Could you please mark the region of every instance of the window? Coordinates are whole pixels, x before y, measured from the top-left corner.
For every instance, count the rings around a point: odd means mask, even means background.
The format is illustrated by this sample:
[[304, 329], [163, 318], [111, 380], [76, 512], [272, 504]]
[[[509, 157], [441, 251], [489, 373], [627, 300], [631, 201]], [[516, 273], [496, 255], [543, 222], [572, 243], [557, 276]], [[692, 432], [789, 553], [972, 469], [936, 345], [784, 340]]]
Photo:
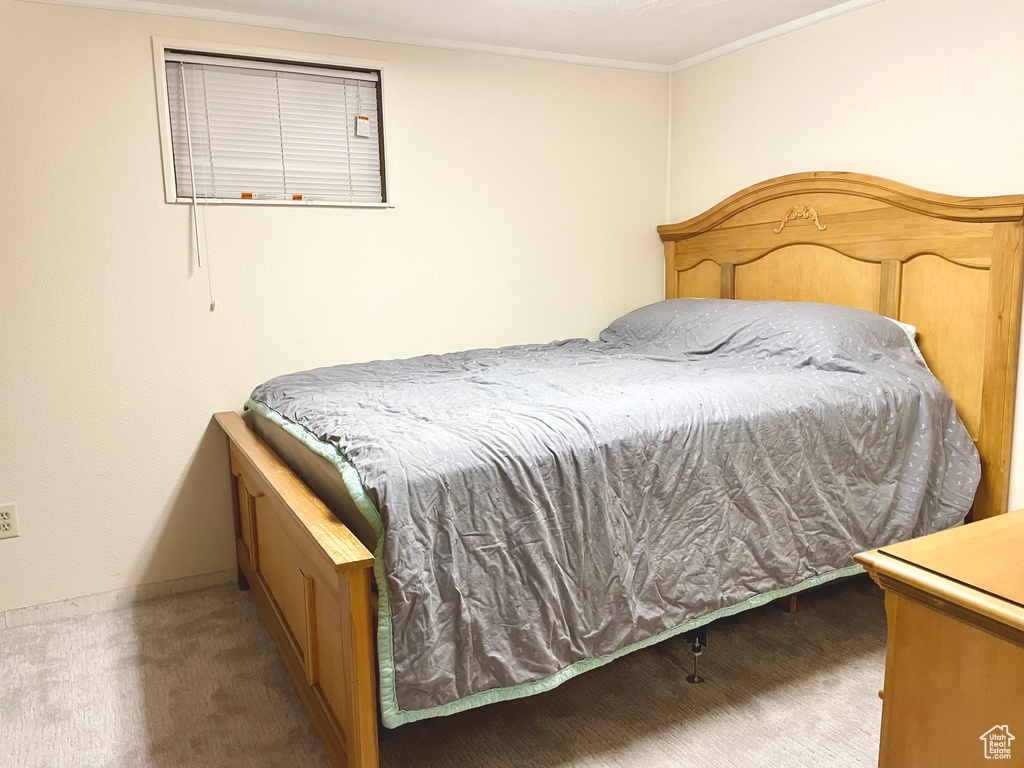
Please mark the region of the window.
[[388, 202], [384, 170], [380, 70], [341, 68], [164, 49], [163, 58], [172, 157], [167, 160], [173, 171], [173, 199], [233, 202], [272, 202], [308, 204], [382, 204]]

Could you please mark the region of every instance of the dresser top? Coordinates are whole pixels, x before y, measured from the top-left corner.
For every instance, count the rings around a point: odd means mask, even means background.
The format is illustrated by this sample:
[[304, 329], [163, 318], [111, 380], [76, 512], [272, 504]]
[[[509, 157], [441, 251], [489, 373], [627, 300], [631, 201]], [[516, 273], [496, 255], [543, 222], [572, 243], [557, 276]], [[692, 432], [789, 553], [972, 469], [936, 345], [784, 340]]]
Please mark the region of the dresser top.
[[881, 548], [878, 552], [1024, 608], [1024, 509], [969, 524], [931, 535]]

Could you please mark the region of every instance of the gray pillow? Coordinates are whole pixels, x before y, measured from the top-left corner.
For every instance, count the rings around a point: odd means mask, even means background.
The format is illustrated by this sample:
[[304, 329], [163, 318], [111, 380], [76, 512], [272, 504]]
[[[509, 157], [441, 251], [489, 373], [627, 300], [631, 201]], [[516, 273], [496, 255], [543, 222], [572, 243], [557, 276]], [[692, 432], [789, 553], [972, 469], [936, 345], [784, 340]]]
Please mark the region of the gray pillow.
[[721, 355], [738, 356], [826, 366], [837, 361], [869, 361], [884, 356], [909, 352], [913, 357], [913, 349], [907, 335], [889, 319], [871, 312], [835, 305], [804, 302], [752, 301], [711, 299], [677, 299], [663, 301], [635, 310], [616, 320], [600, 333], [600, 340], [616, 347], [644, 352], [690, 358]]

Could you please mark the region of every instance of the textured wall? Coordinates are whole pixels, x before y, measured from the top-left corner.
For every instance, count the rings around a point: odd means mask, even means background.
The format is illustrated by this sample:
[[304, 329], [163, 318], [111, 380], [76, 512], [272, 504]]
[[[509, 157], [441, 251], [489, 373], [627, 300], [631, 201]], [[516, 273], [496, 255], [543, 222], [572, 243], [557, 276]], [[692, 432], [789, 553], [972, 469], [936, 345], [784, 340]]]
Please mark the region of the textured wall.
[[[783, 174], [815, 170], [859, 171], [948, 194], [981, 195], [1024, 193], [1024, 3], [1019, 0], [889, 0], [749, 48], [672, 75], [671, 219], [684, 220], [752, 183]], [[1024, 385], [1018, 398], [1010, 508], [1024, 507], [1024, 503]]]
[[[660, 296], [663, 259], [654, 228], [665, 210], [667, 76], [383, 44], [172, 18], [0, 0], [0, 178], [5, 189], [0, 224], [0, 501], [19, 501], [22, 538], [0, 542], [0, 610], [231, 567], [233, 551], [224, 445], [209, 419], [214, 411], [240, 407], [252, 386], [278, 373], [333, 363], [594, 334], [612, 317]], [[209, 313], [205, 273], [194, 274], [189, 251], [189, 209], [164, 203], [151, 44], [154, 35], [386, 60], [390, 175], [396, 208], [389, 210], [220, 206], [208, 210], [209, 241], [219, 308]]]

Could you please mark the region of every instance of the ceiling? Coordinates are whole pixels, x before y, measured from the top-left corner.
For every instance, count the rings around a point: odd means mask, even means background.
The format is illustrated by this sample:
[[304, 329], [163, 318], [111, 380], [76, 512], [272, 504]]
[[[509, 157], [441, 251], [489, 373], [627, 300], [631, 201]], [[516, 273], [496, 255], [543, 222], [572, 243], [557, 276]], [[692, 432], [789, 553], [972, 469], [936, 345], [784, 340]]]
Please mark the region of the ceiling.
[[683, 63], [754, 36], [767, 37], [781, 32], [803, 18], [808, 22], [878, 1], [874, 0], [449, 0], [430, 2], [424, 0], [159, 0], [145, 3], [151, 9], [163, 2], [179, 16], [185, 6], [219, 16], [245, 14], [280, 20], [288, 26], [372, 39], [487, 50], [520, 49], [508, 53], [542, 53], [666, 67]]

